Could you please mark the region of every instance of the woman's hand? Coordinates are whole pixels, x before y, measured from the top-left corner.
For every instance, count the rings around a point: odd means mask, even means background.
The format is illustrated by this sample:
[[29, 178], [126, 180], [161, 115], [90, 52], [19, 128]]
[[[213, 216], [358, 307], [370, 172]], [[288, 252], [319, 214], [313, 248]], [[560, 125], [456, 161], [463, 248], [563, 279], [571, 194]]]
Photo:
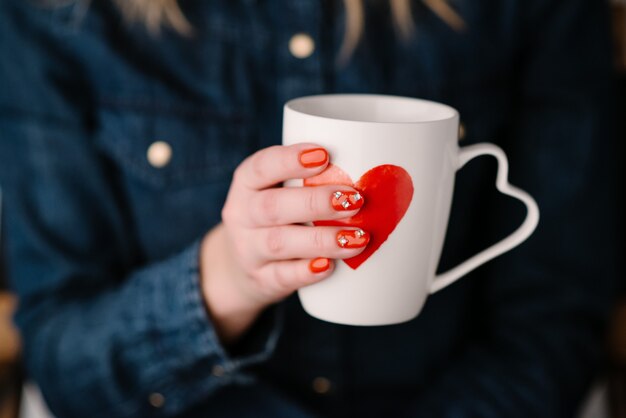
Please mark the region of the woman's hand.
[[349, 258], [361, 253], [369, 240], [367, 232], [352, 228], [300, 225], [315, 220], [329, 220], [349, 217], [355, 215], [364, 202], [363, 196], [350, 186], [337, 185], [287, 188], [279, 187], [284, 180], [313, 177], [323, 171], [328, 164], [329, 158], [325, 150], [313, 144], [299, 144], [290, 146], [274, 146], [261, 150], [244, 160], [236, 170], [222, 213], [222, 223], [208, 233], [203, 242], [201, 253], [201, 277], [204, 297], [213, 322], [224, 344], [232, 343], [247, 330], [261, 312], [269, 305], [281, 300], [299, 288], [323, 280], [333, 272], [332, 258]]

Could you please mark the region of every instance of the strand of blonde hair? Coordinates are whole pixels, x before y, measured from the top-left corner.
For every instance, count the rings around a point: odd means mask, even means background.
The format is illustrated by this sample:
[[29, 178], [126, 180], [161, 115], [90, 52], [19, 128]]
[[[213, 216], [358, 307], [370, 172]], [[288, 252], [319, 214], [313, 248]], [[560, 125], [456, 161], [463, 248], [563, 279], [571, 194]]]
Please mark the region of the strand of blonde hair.
[[131, 23], [138, 22], [144, 24], [149, 31], [154, 34], [158, 34], [163, 26], [168, 27], [181, 34], [187, 36], [193, 33], [193, 27], [182, 12], [177, 0], [114, 0], [126, 20]]
[[349, 59], [357, 45], [362, 35], [365, 17], [364, 16], [364, 9], [362, 0], [344, 0], [344, 5], [346, 12], [346, 19], [344, 36], [338, 57], [338, 63], [341, 65], [345, 65]]
[[[158, 34], [163, 26], [168, 27], [183, 35], [189, 35], [193, 34], [193, 28], [181, 10], [177, 0], [114, 0], [128, 22], [142, 22], [151, 33]], [[343, 0], [346, 16], [344, 38], [338, 56], [338, 64], [345, 64], [350, 58], [363, 35], [365, 18], [363, 0]], [[411, 10], [411, 0], [389, 0], [394, 27], [401, 38], [407, 40], [414, 34], [415, 28]], [[425, 5], [442, 20], [455, 30], [460, 31], [465, 30], [465, 23], [456, 11], [444, 0], [422, 0]]]

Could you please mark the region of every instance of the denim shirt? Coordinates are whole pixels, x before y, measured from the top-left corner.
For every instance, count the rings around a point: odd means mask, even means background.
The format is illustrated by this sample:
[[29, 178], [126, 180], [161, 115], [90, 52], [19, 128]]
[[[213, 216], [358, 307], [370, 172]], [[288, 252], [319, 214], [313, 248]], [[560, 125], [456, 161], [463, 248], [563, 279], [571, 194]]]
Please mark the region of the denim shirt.
[[[611, 68], [607, 3], [595, 0], [450, 0], [466, 24], [465, 31], [455, 31], [420, 1], [411, 3], [416, 32], [406, 41], [396, 34], [387, 1], [366, 1], [364, 35], [347, 64], [338, 65], [337, 58], [345, 27], [343, 2], [326, 0], [184, 0], [179, 3], [195, 30], [188, 38], [165, 29], [156, 37], [139, 24], [126, 24], [111, 1], [67, 1], [54, 6], [22, 0], [0, 1], [0, 183], [3, 193], [3, 243], [11, 281], [20, 298], [17, 322], [24, 336], [24, 362], [58, 417], [231, 417], [393, 416], [430, 417], [572, 417], [600, 362], [603, 330], [612, 298], [615, 264], [609, 97]], [[282, 105], [297, 96], [334, 92], [382, 93], [438, 100], [459, 109], [466, 133], [460, 144], [494, 141], [509, 154], [511, 182], [535, 196], [543, 216], [537, 231], [526, 243], [429, 298], [422, 313], [413, 321], [385, 327], [351, 327], [323, 322], [305, 314], [295, 295], [268, 309], [234, 348], [220, 345], [204, 306], [198, 284], [198, 242], [218, 221], [234, 168], [248, 155], [261, 148], [281, 142]], [[524, 207], [495, 193], [495, 161], [480, 158], [459, 172], [441, 270], [447, 269], [511, 232], [524, 218]], [[290, 54], [289, 41], [297, 33], [309, 34], [315, 44], [313, 54], [301, 59]], [[171, 157], [156, 165], [146, 154], [156, 140], [170, 145]]]

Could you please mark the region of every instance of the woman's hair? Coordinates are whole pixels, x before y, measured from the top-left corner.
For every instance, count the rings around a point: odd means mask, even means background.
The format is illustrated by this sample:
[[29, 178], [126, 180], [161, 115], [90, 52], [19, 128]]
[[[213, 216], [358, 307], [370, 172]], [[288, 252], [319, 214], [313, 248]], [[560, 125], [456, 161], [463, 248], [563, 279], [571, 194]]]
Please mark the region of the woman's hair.
[[[162, 27], [168, 27], [183, 35], [189, 35], [193, 32], [193, 28], [182, 12], [176, 0], [114, 0], [128, 22], [139, 22], [143, 24], [153, 33], [158, 33]], [[363, 0], [343, 0], [346, 11], [346, 26], [344, 38], [339, 54], [339, 62], [345, 62], [357, 45], [363, 33], [364, 19]], [[394, 27], [400, 36], [404, 39], [410, 38], [414, 31], [414, 24], [411, 12], [410, 0], [389, 0], [391, 9]], [[431, 10], [455, 30], [464, 30], [464, 22], [456, 12], [449, 5], [446, 0], [422, 0]]]

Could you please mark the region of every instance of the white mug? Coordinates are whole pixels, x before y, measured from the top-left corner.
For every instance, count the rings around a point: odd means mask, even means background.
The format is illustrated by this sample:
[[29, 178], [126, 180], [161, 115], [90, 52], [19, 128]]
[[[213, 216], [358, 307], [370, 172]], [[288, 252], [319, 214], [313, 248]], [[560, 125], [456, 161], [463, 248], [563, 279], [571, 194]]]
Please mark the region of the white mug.
[[[341, 94], [304, 97], [289, 101], [284, 107], [283, 144], [287, 145], [303, 142], [313, 142], [329, 150], [332, 166], [316, 178], [305, 180], [289, 180], [284, 186], [310, 185], [336, 183], [353, 185], [364, 196], [365, 202], [359, 213], [345, 224], [359, 227], [371, 234], [371, 240], [362, 255], [348, 260], [337, 260], [334, 273], [323, 281], [301, 288], [298, 292], [304, 310], [314, 317], [331, 322], [352, 325], [384, 325], [404, 322], [415, 318], [421, 310], [428, 295], [444, 288], [480, 265], [517, 246], [530, 236], [537, 226], [539, 215], [537, 204], [530, 195], [508, 183], [508, 162], [505, 153], [496, 145], [484, 143], [458, 148], [459, 114], [455, 109], [444, 104], [412, 98], [378, 95]], [[456, 171], [470, 160], [481, 155], [493, 155], [499, 163], [495, 186], [500, 192], [518, 199], [526, 205], [527, 215], [521, 226], [509, 236], [442, 274], [436, 274], [448, 222]]]

